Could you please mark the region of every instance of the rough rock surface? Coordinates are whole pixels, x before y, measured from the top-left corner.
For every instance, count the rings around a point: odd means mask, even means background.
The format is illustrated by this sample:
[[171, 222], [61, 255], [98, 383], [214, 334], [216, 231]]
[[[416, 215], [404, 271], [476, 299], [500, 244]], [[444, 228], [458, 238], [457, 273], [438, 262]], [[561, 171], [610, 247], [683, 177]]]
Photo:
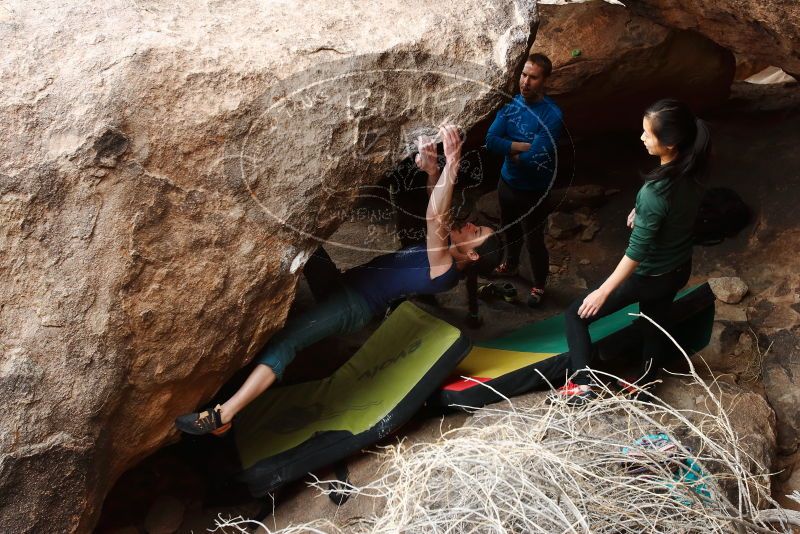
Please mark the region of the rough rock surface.
[[550, 194], [551, 201], [558, 210], [563, 211], [568, 211], [577, 210], [583, 208], [595, 208], [607, 203], [607, 197], [605, 188], [601, 185], [595, 184], [586, 184], [584, 185], [576, 185], [565, 188], [561, 188], [553, 189]]
[[778, 445], [780, 450], [784, 455], [796, 452], [800, 446], [800, 393], [798, 385], [800, 373], [800, 325], [790, 330], [782, 330], [769, 337], [772, 345], [764, 360], [764, 373], [763, 378], [766, 395], [780, 422], [778, 429]]
[[735, 54], [736, 62], [736, 66], [735, 81], [743, 81], [752, 76], [762, 71], [770, 65], [755, 61], [739, 54]]
[[657, 99], [670, 96], [686, 100], [697, 112], [727, 99], [736, 69], [735, 57], [732, 53], [699, 34], [665, 27], [638, 15], [631, 9], [597, 0], [582, 3], [540, 6], [541, 24], [532, 50], [547, 54], [553, 62], [554, 70], [549, 82], [549, 91], [563, 109], [566, 126], [572, 134], [607, 132], [613, 129], [640, 128], [642, 111]]
[[556, 239], [565, 239], [573, 235], [580, 227], [573, 214], [565, 212], [556, 212], [548, 215], [547, 228], [547, 233], [552, 237]]
[[92, 528], [105, 492], [122, 471], [176, 436], [171, 420], [203, 402], [282, 325], [291, 302], [299, 268], [316, 245], [314, 236], [325, 238], [338, 226], [362, 185], [374, 181], [399, 158], [401, 141], [412, 128], [436, 125], [447, 116], [467, 128], [493, 113], [501, 99], [492, 89], [510, 90], [513, 72], [530, 46], [537, 15], [534, 0], [442, 4], [433, 9], [426, 2], [326, 2], [307, 4], [242, 0], [186, 7], [157, 0], [58, 3], [10, 1], [0, 6], [0, 37], [5, 48], [0, 74], [0, 273], [0, 393], [4, 407], [0, 420], [0, 524], [8, 532], [85, 532]]
[[602, 228], [598, 222], [590, 222], [582, 231], [580, 237], [581, 241], [591, 241], [600, 230]]
[[740, 277], [718, 277], [714, 278], [710, 278], [708, 282], [716, 298], [727, 304], [738, 304], [747, 293], [749, 289], [746, 283]]
[[789, 0], [698, 0], [677, 3], [673, 0], [638, 0], [626, 3], [633, 12], [667, 25], [699, 32], [723, 46], [753, 61], [766, 65], [774, 65], [793, 75], [800, 75], [800, 49], [797, 45], [800, 40], [800, 3]]

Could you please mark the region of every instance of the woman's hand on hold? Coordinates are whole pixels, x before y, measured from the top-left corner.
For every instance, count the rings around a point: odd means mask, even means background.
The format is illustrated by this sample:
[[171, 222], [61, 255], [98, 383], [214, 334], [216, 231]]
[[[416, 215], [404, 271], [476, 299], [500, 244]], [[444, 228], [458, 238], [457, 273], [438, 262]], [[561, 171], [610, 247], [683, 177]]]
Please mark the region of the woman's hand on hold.
[[629, 214], [627, 218], [627, 226], [633, 230], [635, 218], [635, 207]]
[[439, 131], [440, 136], [443, 142], [445, 156], [448, 164], [453, 164], [458, 162], [461, 157], [461, 150], [463, 142], [458, 129], [455, 125], [449, 124], [441, 127]]
[[578, 310], [578, 316], [583, 319], [591, 318], [597, 314], [605, 302], [608, 296], [606, 292], [599, 288], [590, 293], [584, 300]]
[[437, 175], [439, 171], [437, 158], [436, 145], [433, 139], [427, 136], [420, 136], [417, 141], [417, 144], [419, 152], [415, 158], [415, 162], [418, 168], [426, 173], [430, 176]]

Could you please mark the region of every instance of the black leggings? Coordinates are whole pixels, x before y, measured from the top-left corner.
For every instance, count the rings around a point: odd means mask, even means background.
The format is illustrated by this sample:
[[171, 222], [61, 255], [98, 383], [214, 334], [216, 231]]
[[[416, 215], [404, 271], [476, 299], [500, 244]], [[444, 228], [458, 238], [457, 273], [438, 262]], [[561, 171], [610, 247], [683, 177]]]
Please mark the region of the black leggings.
[[544, 232], [549, 210], [547, 200], [545, 199], [546, 191], [528, 191], [511, 188], [501, 177], [498, 184], [498, 199], [505, 242], [506, 263], [512, 269], [518, 266], [524, 238], [527, 245], [535, 287], [544, 288], [549, 271], [549, 256], [544, 240]]
[[[691, 270], [691, 260], [671, 271], [660, 276], [648, 276], [633, 274], [611, 293], [596, 315], [587, 319], [582, 319], [576, 314], [584, 299], [580, 298], [574, 301], [565, 313], [566, 332], [570, 355], [570, 370], [574, 372], [585, 368], [590, 364], [591, 344], [589, 325], [596, 320], [636, 302], [640, 304], [640, 311], [669, 331], [670, 325], [668, 324], [672, 302], [677, 293], [688, 281]], [[652, 381], [667, 362], [669, 357], [673, 352], [667, 337], [651, 323], [643, 318], [639, 319], [643, 340], [643, 351], [641, 357], [641, 375], [644, 383]], [[573, 381], [578, 384], [589, 385], [591, 376], [586, 372], [579, 372]]]

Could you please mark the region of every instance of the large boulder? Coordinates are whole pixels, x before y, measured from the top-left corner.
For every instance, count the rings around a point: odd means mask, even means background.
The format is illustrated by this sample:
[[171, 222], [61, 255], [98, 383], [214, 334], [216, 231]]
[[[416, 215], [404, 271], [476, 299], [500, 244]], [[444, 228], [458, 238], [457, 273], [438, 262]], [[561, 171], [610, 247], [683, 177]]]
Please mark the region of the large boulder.
[[800, 49], [797, 45], [800, 40], [800, 3], [790, 0], [696, 0], [689, 2], [676, 2], [672, 0], [639, 0], [625, 3], [635, 13], [652, 19], [662, 24], [699, 32], [723, 46], [751, 60], [766, 66], [774, 65], [795, 76], [800, 75]]
[[614, 129], [640, 128], [643, 110], [658, 99], [669, 96], [683, 99], [698, 112], [727, 99], [736, 68], [735, 58], [732, 53], [699, 34], [665, 27], [635, 14], [631, 9], [599, 0], [591, 0], [584, 3], [540, 6], [541, 24], [532, 51], [546, 53], [553, 62], [554, 70], [549, 82], [549, 91], [562, 108], [567, 128], [574, 134], [587, 134], [604, 132]]
[[407, 132], [450, 118], [466, 128], [494, 113], [532, 41], [537, 16], [534, 0], [453, 3], [445, 5], [338, 2], [293, 3], [241, 0], [186, 6], [156, 0], [52, 3], [40, 0], [0, 7], [0, 35], [5, 49], [0, 74], [0, 274], [4, 283], [0, 301], [0, 523], [7, 532], [83, 532], [91, 530], [106, 491], [123, 470], [176, 437], [172, 418], [204, 402], [282, 326], [294, 293], [298, 271], [311, 251], [339, 225], [363, 186], [376, 180], [400, 158]]

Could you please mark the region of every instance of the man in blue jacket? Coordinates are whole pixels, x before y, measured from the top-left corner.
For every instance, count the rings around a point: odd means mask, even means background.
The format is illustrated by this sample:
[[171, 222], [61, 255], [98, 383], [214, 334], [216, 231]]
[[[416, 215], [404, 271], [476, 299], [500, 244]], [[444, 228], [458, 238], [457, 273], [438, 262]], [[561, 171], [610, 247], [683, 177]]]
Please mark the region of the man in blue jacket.
[[534, 53], [528, 57], [520, 77], [520, 93], [499, 111], [487, 134], [486, 145], [489, 150], [505, 156], [498, 185], [498, 197], [506, 244], [506, 259], [495, 271], [497, 275], [515, 276], [518, 272], [519, 260], [524, 237], [527, 244], [533, 276], [533, 283], [528, 300], [530, 307], [538, 306], [542, 301], [549, 268], [549, 256], [544, 240], [544, 230], [548, 213], [546, 197], [555, 178], [557, 167], [556, 145], [562, 130], [562, 112], [552, 99], [544, 94], [547, 79], [552, 70], [552, 63], [544, 54]]

